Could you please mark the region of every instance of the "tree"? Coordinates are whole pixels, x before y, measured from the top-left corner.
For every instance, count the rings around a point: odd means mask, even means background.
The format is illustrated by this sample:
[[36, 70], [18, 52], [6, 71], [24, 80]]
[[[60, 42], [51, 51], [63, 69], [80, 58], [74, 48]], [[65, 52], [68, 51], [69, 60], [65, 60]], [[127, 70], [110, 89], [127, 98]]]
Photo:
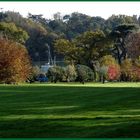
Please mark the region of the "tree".
[[133, 17], [125, 15], [113, 15], [109, 17], [105, 22], [106, 27], [105, 28], [104, 30], [106, 30], [104, 31], [109, 33], [110, 32], [116, 27], [120, 25], [127, 24], [136, 24], [134, 19], [133, 18]]
[[37, 81], [37, 76], [38, 78], [39, 74], [41, 74], [40, 68], [37, 66], [33, 66], [31, 70], [31, 72], [27, 80], [27, 82], [33, 83], [33, 82]]
[[87, 65], [92, 68], [92, 61], [96, 61], [97, 60], [103, 56], [107, 54], [109, 45], [107, 43], [106, 37], [104, 33], [102, 31], [98, 31], [94, 32], [92, 31], [88, 31], [86, 32], [75, 39], [76, 46], [79, 48], [82, 48], [83, 53], [81, 53], [81, 62], [79, 63]]
[[140, 33], [132, 33], [134, 34], [130, 34], [126, 39], [126, 43], [125, 47], [127, 48], [127, 54], [128, 58], [131, 58], [133, 60], [138, 59], [140, 55]]
[[100, 80], [104, 85], [105, 81], [105, 78], [106, 80], [108, 70], [108, 66], [102, 65], [99, 70], [99, 72], [98, 70], [100, 76]]
[[100, 64], [101, 70], [100, 69], [101, 77], [101, 78], [103, 82], [103, 84], [105, 79], [110, 80], [118, 80], [120, 76], [120, 67], [115, 59], [116, 58], [114, 58], [110, 55], [105, 55], [107, 56], [103, 56], [100, 60]]
[[33, 61], [43, 61], [47, 60], [48, 56], [48, 46], [46, 45], [47, 43], [47, 32], [45, 28], [40, 24], [35, 22], [30, 19], [29, 19], [26, 21], [27, 23], [24, 28], [26, 29], [30, 37], [26, 43], [26, 46]]
[[107, 78], [107, 80], [112, 80], [110, 81], [114, 80], [118, 80], [120, 76], [120, 69], [119, 65], [115, 64], [108, 67], [107, 75], [108, 73]]
[[136, 60], [129, 59], [128, 58], [124, 60], [121, 65], [121, 80], [126, 81], [139, 81], [140, 79], [140, 62], [137, 58]]
[[92, 69], [85, 65], [78, 65], [76, 66], [77, 72], [77, 81], [79, 81], [84, 84], [85, 82], [89, 81], [93, 81], [94, 79], [94, 74]]
[[54, 67], [50, 67], [48, 70], [47, 74], [46, 74], [50, 81], [56, 83], [58, 81], [62, 81], [64, 74], [64, 69], [62, 67], [58, 66], [52, 66]]
[[126, 59], [127, 55], [127, 49], [125, 47], [126, 42], [125, 41], [126, 37], [130, 34], [138, 29], [136, 25], [129, 25], [123, 24], [125, 25], [120, 25], [114, 28], [112, 32], [110, 34], [111, 37], [114, 41], [114, 49], [113, 47], [112, 51], [114, 55], [114, 58], [115, 56], [118, 60], [119, 64], [121, 64], [122, 60]]
[[81, 49], [76, 47], [74, 43], [75, 42], [70, 42], [69, 40], [63, 39], [58, 39], [60, 40], [56, 40], [55, 44], [54, 48], [55, 46], [56, 51], [60, 54], [61, 54], [65, 57], [65, 61], [66, 61], [71, 64], [77, 63], [79, 55]]
[[1, 36], [2, 36], [6, 38], [11, 39], [22, 44], [24, 44], [29, 37], [26, 31], [25, 32], [22, 28], [18, 27], [13, 23], [0, 22], [0, 32]]
[[131, 79], [129, 80], [134, 81], [140, 81], [140, 66], [133, 66], [131, 70], [132, 71], [131, 74], [131, 78], [130, 76]]
[[65, 74], [66, 80], [67, 82], [74, 81], [75, 81], [75, 80], [77, 76], [76, 70], [74, 65], [69, 65], [65, 67]]
[[5, 38], [0, 38], [0, 82], [3, 83], [12, 83], [25, 82], [28, 77], [31, 71], [30, 59], [29, 58], [28, 53], [25, 47], [20, 44], [17, 43], [9, 40], [3, 39]]
[[116, 64], [117, 63], [115, 59], [112, 55], [105, 55], [107, 56], [103, 56], [100, 60], [100, 66], [108, 66], [114, 64]]
[[132, 68], [133, 64], [131, 59], [127, 59], [123, 60], [123, 61], [121, 65], [121, 80], [124, 81], [130, 81], [131, 79], [132, 72]]

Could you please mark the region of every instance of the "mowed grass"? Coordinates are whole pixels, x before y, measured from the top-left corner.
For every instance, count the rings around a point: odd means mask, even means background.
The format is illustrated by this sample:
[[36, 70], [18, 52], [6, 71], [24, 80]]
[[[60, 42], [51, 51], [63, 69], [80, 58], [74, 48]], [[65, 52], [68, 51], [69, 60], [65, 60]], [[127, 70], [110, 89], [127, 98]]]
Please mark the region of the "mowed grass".
[[97, 83], [88, 83], [84, 85], [77, 83], [71, 83], [65, 84], [61, 83], [55, 84], [48, 84], [36, 84], [14, 85], [0, 85], [0, 137], [52, 137], [56, 138], [61, 137], [77, 138], [84, 137], [88, 138], [91, 137], [93, 138], [98, 137], [102, 138], [121, 137], [140, 137], [140, 83], [107, 83], [103, 84]]

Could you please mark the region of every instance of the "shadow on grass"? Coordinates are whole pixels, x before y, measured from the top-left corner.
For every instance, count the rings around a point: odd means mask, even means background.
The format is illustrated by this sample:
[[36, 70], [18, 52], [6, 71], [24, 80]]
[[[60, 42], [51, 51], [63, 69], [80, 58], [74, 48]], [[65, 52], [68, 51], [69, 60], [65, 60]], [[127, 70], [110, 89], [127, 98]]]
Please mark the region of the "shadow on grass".
[[[55, 120], [54, 118], [53, 120], [49, 119], [47, 120], [46, 118], [45, 120], [41, 119], [42, 120], [38, 119], [34, 120], [26, 120], [6, 121], [0, 121], [0, 137], [3, 138], [9, 137], [12, 138], [31, 138], [44, 137], [60, 138], [64, 137], [69, 138], [82, 138], [80, 137], [87, 138], [114, 138], [124, 138], [126, 137], [136, 138], [140, 137], [140, 132], [139, 134], [140, 126], [140, 122], [136, 121], [130, 122], [123, 122], [108, 124], [110, 125], [106, 124], [91, 126], [81, 126], [75, 123], [76, 124], [70, 124], [69, 120], [57, 119]], [[70, 120], [73, 121], [81, 121], [82, 124], [82, 120]], [[93, 122], [94, 124], [94, 120], [90, 120], [92, 124]]]

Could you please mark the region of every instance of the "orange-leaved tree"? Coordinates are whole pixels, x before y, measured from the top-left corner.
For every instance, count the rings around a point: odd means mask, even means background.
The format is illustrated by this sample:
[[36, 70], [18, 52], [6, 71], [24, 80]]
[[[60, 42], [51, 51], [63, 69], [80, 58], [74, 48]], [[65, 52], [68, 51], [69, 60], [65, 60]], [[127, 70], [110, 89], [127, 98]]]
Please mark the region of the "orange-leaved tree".
[[30, 59], [27, 51], [25, 47], [22, 45], [16, 42], [11, 41], [3, 38], [0, 38], [0, 82], [3, 83], [13, 83], [24, 82], [28, 77], [31, 71]]

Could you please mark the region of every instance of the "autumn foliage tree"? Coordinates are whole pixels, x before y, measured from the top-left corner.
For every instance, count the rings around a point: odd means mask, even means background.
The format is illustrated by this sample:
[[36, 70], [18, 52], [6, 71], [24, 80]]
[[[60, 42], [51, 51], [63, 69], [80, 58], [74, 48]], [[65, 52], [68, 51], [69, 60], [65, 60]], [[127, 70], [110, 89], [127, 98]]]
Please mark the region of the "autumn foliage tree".
[[132, 59], [125, 59], [122, 64], [121, 67], [121, 79], [124, 81], [139, 81], [140, 79], [140, 62], [135, 60], [136, 61], [132, 61]]
[[105, 55], [107, 56], [103, 56], [100, 60], [101, 68], [104, 67], [106, 67], [107, 68], [106, 73], [107, 74], [104, 74], [106, 79], [109, 80], [118, 80], [120, 76], [120, 67], [116, 60], [115, 61], [115, 57], [114, 59], [111, 55]]
[[20, 44], [19, 43], [4, 39], [5, 38], [0, 38], [0, 82], [3, 83], [16, 83], [25, 81], [28, 77], [30, 73], [31, 68], [30, 61], [28, 54], [28, 53], [25, 47]]
[[140, 54], [140, 33], [138, 32], [139, 33], [134, 33], [129, 35], [126, 39], [126, 43], [127, 42], [126, 44], [127, 52], [128, 57], [134, 60], [139, 58]]
[[132, 65], [133, 67], [132, 60], [130, 59], [126, 59], [122, 62], [121, 67], [121, 80], [126, 81], [130, 81], [131, 80], [132, 70]]
[[108, 67], [108, 72], [107, 70], [108, 75], [107, 79], [111, 80], [115, 80], [119, 79], [120, 73], [120, 69], [119, 65], [115, 64], [112, 65]]

